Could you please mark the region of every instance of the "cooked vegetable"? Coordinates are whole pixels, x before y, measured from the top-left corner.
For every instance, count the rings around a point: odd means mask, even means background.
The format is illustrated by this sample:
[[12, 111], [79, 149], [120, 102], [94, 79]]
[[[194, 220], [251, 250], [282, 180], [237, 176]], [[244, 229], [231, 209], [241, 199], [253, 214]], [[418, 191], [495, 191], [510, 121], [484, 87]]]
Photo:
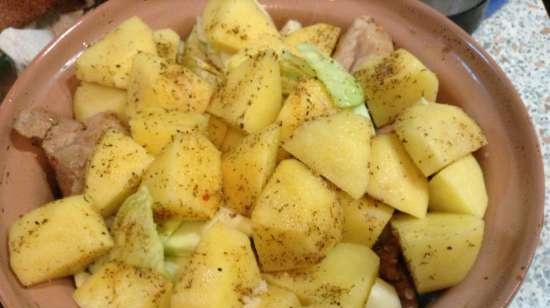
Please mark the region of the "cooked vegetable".
[[379, 278], [376, 278], [375, 282], [370, 292], [365, 308], [402, 308], [401, 303], [397, 293], [394, 287], [383, 280]]
[[121, 206], [116, 215], [111, 230], [114, 240], [114, 245], [109, 254], [107, 260], [111, 261], [115, 260], [123, 263], [141, 268], [149, 268], [163, 274], [164, 268], [164, 259], [163, 246], [157, 232], [155, 223], [153, 219], [152, 206], [153, 201], [148, 191], [145, 187], [141, 187], [136, 193], [128, 197]]
[[242, 140], [238, 146], [223, 156], [222, 161], [222, 168], [223, 188], [226, 206], [236, 212], [245, 216], [249, 216], [259, 194], [273, 172], [276, 165], [276, 159], [279, 143], [280, 127], [275, 124], [268, 127], [259, 133], [249, 135]]
[[219, 118], [214, 116], [210, 116], [209, 118], [206, 135], [211, 142], [219, 149], [221, 149], [228, 131], [228, 125], [224, 121]]
[[184, 256], [192, 254], [195, 248], [198, 244], [201, 238], [201, 233], [204, 227], [205, 223], [203, 222], [184, 222], [175, 232], [171, 234], [169, 238], [164, 242], [164, 250], [167, 256]]
[[331, 250], [327, 256], [318, 264], [305, 270], [293, 272], [280, 272], [264, 274], [264, 278], [271, 284], [294, 291], [303, 303], [315, 307], [330, 307], [363, 308], [373, 284], [377, 276], [379, 264], [379, 258], [374, 252], [365, 246], [345, 243], [341, 243]]
[[302, 58], [297, 56], [286, 50], [280, 56], [279, 62], [281, 73], [282, 94], [287, 95], [293, 93], [300, 82], [307, 80], [316, 78], [316, 73], [306, 61]]
[[375, 59], [361, 66], [364, 67], [354, 74], [362, 87], [369, 110], [377, 127], [381, 127], [394, 121], [398, 114], [408, 107], [414, 104], [423, 97], [430, 101], [435, 101], [438, 90], [438, 80], [435, 74], [425, 67], [423, 63], [407, 51], [403, 49], [399, 49], [385, 57]]
[[169, 63], [156, 55], [140, 53], [134, 57], [133, 64], [129, 79], [127, 104], [126, 109], [127, 116], [131, 118], [141, 111], [153, 107], [160, 107], [169, 110], [179, 110], [185, 112], [204, 112], [214, 91], [214, 87], [196, 75], [190, 70], [180, 65]]
[[288, 53], [288, 48], [283, 42], [280, 37], [266, 36], [260, 40], [252, 42], [245, 47], [241, 49], [227, 60], [224, 67], [225, 71], [229, 71], [233, 70], [243, 63], [249, 59], [256, 57], [261, 53], [265, 52], [269, 50], [274, 52], [278, 58]]
[[208, 139], [202, 135], [195, 133], [178, 135], [174, 139], [154, 161], [143, 176], [142, 184], [148, 188], [155, 201], [153, 208], [156, 219], [163, 220], [171, 218], [179, 218], [187, 220], [205, 220], [212, 217], [216, 212], [221, 202], [221, 162], [220, 153]]
[[370, 177], [367, 188], [367, 193], [373, 197], [403, 212], [420, 218], [426, 215], [428, 204], [428, 183], [426, 179], [414, 164], [397, 138], [394, 134], [382, 134], [373, 138], [371, 142], [370, 169]]
[[343, 235], [342, 242], [362, 244], [371, 248], [377, 240], [386, 225], [390, 220], [394, 212], [394, 209], [367, 196], [357, 200], [353, 200], [347, 193], [341, 192], [338, 195], [340, 204], [343, 210], [344, 216]]
[[264, 39], [265, 37], [272, 36], [278, 37], [279, 34], [270, 17], [256, 1], [252, 0], [242, 0], [238, 1], [228, 0], [209, 0], [202, 14], [202, 23], [204, 34], [208, 42], [215, 49], [232, 54], [245, 47], [252, 42]]
[[259, 270], [256, 264], [255, 256], [250, 245], [250, 239], [244, 234], [221, 224], [217, 224], [204, 232], [202, 238], [185, 271], [175, 286], [172, 302], [172, 307], [194, 307], [198, 308], [225, 307], [241, 307], [245, 297], [250, 296], [253, 290], [259, 283], [261, 279]]
[[297, 55], [301, 55], [296, 47], [302, 43], [307, 43], [313, 45], [322, 53], [329, 58], [336, 45], [341, 30], [337, 27], [326, 23], [318, 23], [304, 27], [284, 36], [283, 41], [289, 46], [291, 51]]
[[99, 211], [104, 216], [109, 216], [115, 213], [120, 205], [129, 195], [133, 193], [139, 184], [142, 175], [153, 159], [142, 147], [131, 138], [119, 132], [113, 131], [108, 131], [102, 138], [96, 148], [87, 168], [85, 184], [85, 195]]
[[343, 221], [342, 212], [337, 200], [336, 195], [320, 177], [316, 176], [302, 164], [295, 160], [285, 160], [278, 165], [274, 173], [260, 195], [251, 216], [255, 232], [253, 236], [255, 247], [259, 257], [259, 262], [263, 271], [276, 271], [303, 268], [317, 263], [340, 241]]
[[430, 198], [429, 205], [430, 210], [455, 213], [460, 214], [468, 214], [483, 218], [488, 202], [488, 198], [484, 180], [483, 173], [477, 161], [471, 154], [451, 164], [438, 173], [430, 180], [429, 185]]
[[391, 225], [394, 232], [398, 237], [404, 256], [418, 292], [425, 293], [450, 287], [459, 283], [467, 274], [475, 261], [482, 242], [484, 230], [484, 223], [482, 219], [468, 215], [441, 213], [431, 213], [421, 220], [403, 215], [393, 219]]
[[166, 275], [172, 282], [176, 282], [180, 280], [181, 274], [185, 272], [190, 261], [193, 253], [191, 253], [179, 256], [165, 256], [165, 265], [164, 270]]
[[108, 87], [86, 82], [82, 82], [75, 92], [73, 100], [73, 104], [75, 119], [82, 122], [92, 116], [102, 112], [114, 112], [123, 121], [125, 118], [126, 92], [116, 88]]
[[253, 299], [254, 307], [261, 308], [301, 308], [302, 306], [299, 300], [295, 294], [290, 291], [277, 287], [273, 285], [268, 285], [266, 292], [257, 297]]
[[109, 33], [101, 40], [90, 47], [79, 56], [76, 62], [76, 75], [78, 79], [83, 81], [97, 83], [102, 85], [124, 89], [128, 88], [130, 69], [131, 71], [133, 57], [140, 52], [148, 53], [156, 55], [156, 48], [154, 43], [152, 30], [142, 20], [137, 17], [132, 17], [119, 25], [119, 26]]
[[307, 121], [315, 119], [321, 116], [327, 116], [338, 112], [341, 109], [334, 105], [330, 96], [322, 83], [314, 79], [308, 79], [298, 83], [292, 93], [286, 99], [277, 119], [281, 124], [281, 140], [287, 139], [297, 127]]
[[221, 207], [214, 217], [205, 225], [204, 230], [208, 229], [218, 223], [222, 223], [226, 226], [239, 231], [251, 237], [253, 233], [253, 228], [251, 220], [247, 217], [241, 215], [228, 208]]
[[139, 112], [129, 121], [132, 137], [135, 141], [142, 145], [151, 155], [158, 155], [165, 146], [171, 142], [178, 133], [199, 132], [205, 133], [207, 129], [209, 121], [208, 115], [194, 112], [184, 112], [177, 110], [167, 110], [160, 108], [148, 108]]
[[[8, 241], [10, 260], [10, 265], [20, 282], [25, 286], [31, 285], [80, 272], [96, 258], [108, 251], [113, 245], [113, 241], [101, 217], [95, 210], [91, 203], [83, 195], [78, 195], [50, 202], [29, 212], [17, 220], [10, 228]], [[78, 221], [78, 227], [66, 227], [73, 226]]]
[[215, 86], [219, 84], [223, 75], [215, 66], [210, 63], [208, 58], [203, 49], [202, 45], [197, 36], [196, 25], [186, 39], [183, 55], [178, 59], [178, 63], [181, 63], [192, 71], [198, 76], [212, 85]]
[[241, 142], [247, 135], [247, 134], [235, 128], [229, 127], [228, 128], [225, 137], [220, 149], [223, 153], [226, 153], [237, 147]]
[[75, 291], [73, 297], [79, 306], [83, 308], [114, 307], [151, 308], [169, 308], [172, 285], [163, 275], [150, 269], [139, 268], [125, 264], [121, 262], [114, 262], [107, 264], [96, 273], [89, 278], [84, 284]]
[[280, 110], [282, 101], [281, 86], [281, 80], [279, 66], [277, 62], [277, 55], [272, 51], [268, 50], [258, 54], [254, 57], [247, 60], [236, 68], [228, 73], [226, 82], [218, 91], [214, 96], [208, 108], [209, 112], [225, 120], [231, 125], [247, 132], [252, 133], [258, 132], [273, 122]]
[[366, 191], [369, 180], [369, 171], [370, 139], [372, 135], [372, 124], [365, 118], [346, 111], [326, 117], [319, 118], [305, 123], [294, 131], [290, 137], [282, 142], [284, 149], [313, 169], [328, 179], [333, 183], [356, 199], [360, 198]]
[[153, 38], [156, 48], [158, 56], [163, 58], [172, 63], [176, 61], [177, 55], [180, 48], [180, 38], [178, 34], [174, 30], [167, 28], [164, 29], [153, 31]]
[[359, 83], [339, 64], [333, 59], [322, 54], [315, 46], [306, 43], [302, 43], [296, 46], [296, 47], [302, 56], [316, 73], [318, 78], [322, 81], [331, 95], [336, 105], [343, 108], [353, 107], [363, 103], [364, 99], [363, 91]]
[[430, 103], [423, 100], [405, 111], [396, 119], [395, 128], [396, 132], [414, 162], [425, 176], [429, 176], [458, 159], [484, 146], [487, 141], [482, 131], [475, 121], [471, 118], [459, 107], [443, 104]]

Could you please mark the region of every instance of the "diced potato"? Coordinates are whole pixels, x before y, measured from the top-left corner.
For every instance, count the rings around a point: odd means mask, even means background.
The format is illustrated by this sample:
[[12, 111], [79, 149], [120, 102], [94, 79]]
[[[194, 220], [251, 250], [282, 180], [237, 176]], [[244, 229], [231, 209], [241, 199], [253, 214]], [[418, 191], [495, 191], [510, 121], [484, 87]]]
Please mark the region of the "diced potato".
[[119, 262], [113, 262], [106, 265], [93, 275], [79, 288], [75, 292], [73, 297], [78, 305], [82, 308], [117, 307], [148, 308], [169, 308], [172, 285], [162, 274], [149, 269], [135, 267]]
[[204, 228], [205, 224], [204, 222], [198, 222], [191, 221], [182, 223], [180, 227], [165, 241], [164, 246], [164, 250], [167, 256], [183, 256], [191, 254], [195, 249], [199, 242], [201, 238], [201, 233]]
[[105, 36], [104, 38], [87, 49], [76, 61], [76, 75], [79, 80], [96, 83], [107, 86], [125, 89], [128, 87], [129, 75], [132, 65], [132, 61], [135, 55], [141, 52], [156, 54], [156, 48], [153, 39], [153, 33], [149, 26], [137, 17], [132, 17], [122, 23], [116, 28]]
[[332, 25], [324, 23], [317, 23], [297, 30], [285, 36], [283, 42], [289, 46], [291, 51], [297, 55], [301, 55], [295, 47], [301, 43], [308, 43], [315, 46], [325, 55], [330, 57], [335, 47], [342, 29]]
[[487, 141], [480, 127], [459, 107], [444, 104], [430, 103], [423, 100], [403, 112], [395, 122], [395, 130], [408, 153], [425, 176], [429, 176], [458, 159], [486, 145]]
[[126, 199], [117, 212], [111, 230], [114, 240], [114, 246], [109, 253], [108, 258], [109, 261], [116, 260], [141, 268], [150, 268], [162, 274], [164, 270], [164, 261], [163, 245], [157, 232], [155, 223], [153, 219], [152, 206], [153, 201], [150, 194], [145, 187], [141, 187], [137, 192]]
[[266, 36], [260, 40], [252, 42], [245, 47], [241, 49], [227, 60], [225, 64], [225, 71], [230, 71], [236, 68], [240, 65], [246, 61], [251, 58], [257, 57], [259, 53], [265, 52], [269, 50], [273, 51], [278, 57], [282, 56], [284, 52], [288, 52], [288, 46], [284, 44], [284, 43], [280, 37], [270, 36]]
[[339, 196], [339, 202], [342, 207], [344, 215], [343, 236], [342, 241], [350, 243], [362, 244], [369, 247], [372, 247], [393, 215], [394, 209], [365, 195], [362, 199], [354, 200], [346, 193], [340, 191]]
[[193, 307], [197, 308], [228, 307], [242, 307], [244, 298], [251, 295], [253, 289], [260, 283], [261, 279], [254, 253], [251, 247], [249, 238], [245, 234], [218, 223], [205, 232], [186, 270], [182, 275], [180, 280], [176, 285], [172, 299], [172, 307]]
[[324, 86], [320, 81], [313, 79], [308, 79], [299, 83], [291, 94], [286, 99], [277, 119], [281, 124], [281, 140], [287, 139], [292, 133], [298, 127], [304, 122], [312, 120], [321, 116], [325, 116], [337, 113], [341, 109], [334, 105], [330, 96]]
[[276, 159], [279, 146], [279, 140], [280, 128], [277, 124], [273, 124], [261, 132], [249, 135], [243, 139], [239, 145], [231, 151], [225, 154], [222, 159], [222, 168], [223, 188], [226, 205], [229, 208], [245, 216], [250, 216], [250, 213], [262, 189], [275, 169], [276, 163]]
[[226, 0], [209, 0], [202, 14], [202, 24], [204, 33], [209, 43], [216, 49], [232, 54], [252, 42], [264, 39], [267, 36], [280, 36], [270, 17], [264, 9], [255, 0], [242, 0], [238, 1]]
[[116, 212], [121, 203], [136, 189], [140, 182], [142, 175], [153, 159], [142, 147], [131, 138], [119, 132], [113, 131], [109, 131], [102, 137], [93, 154], [88, 165], [85, 182], [85, 194], [99, 211], [104, 216], [109, 216]]
[[370, 178], [367, 188], [367, 193], [373, 197], [398, 210], [420, 218], [426, 215], [428, 204], [428, 183], [426, 179], [414, 164], [397, 138], [394, 134], [383, 134], [375, 136], [371, 141]]
[[444, 213], [431, 213], [422, 219], [418, 219], [404, 215], [394, 218], [391, 223], [392, 229], [399, 239], [402, 251], [418, 292], [425, 293], [451, 287], [459, 283], [467, 274], [474, 263], [482, 243], [484, 231], [484, 221], [476, 216]]
[[178, 59], [178, 63], [182, 64], [191, 70], [197, 75], [210, 84], [216, 86], [219, 84], [223, 74], [211, 63], [203, 50], [203, 47], [197, 36], [197, 26], [195, 26], [187, 38], [184, 47], [184, 51], [181, 59]]
[[273, 285], [268, 285], [267, 291], [256, 298], [254, 300], [255, 305], [250, 305], [259, 308], [301, 308], [302, 306], [299, 300], [295, 294], [290, 291], [277, 287]]
[[224, 140], [220, 149], [223, 153], [226, 153], [237, 147], [246, 136], [246, 133], [243, 132], [237, 129], [230, 127], [228, 127]]
[[121, 120], [125, 120], [126, 92], [116, 88], [108, 87], [86, 82], [82, 82], [75, 92], [73, 102], [75, 119], [82, 122], [93, 115], [103, 112], [114, 112]]
[[172, 143], [167, 146], [151, 165], [143, 177], [142, 184], [148, 187], [155, 202], [153, 208], [156, 218], [162, 220], [176, 217], [188, 220], [206, 220], [212, 217], [217, 211], [222, 200], [221, 161], [220, 153], [206, 137], [197, 133], [177, 135]]
[[372, 135], [372, 125], [368, 119], [350, 112], [343, 111], [327, 117], [319, 118], [305, 123], [296, 129], [290, 137], [283, 141], [283, 148], [287, 151], [356, 199], [361, 198], [366, 191], [369, 180], [369, 171], [370, 139]]
[[435, 101], [437, 95], [439, 83], [436, 75], [423, 65], [414, 55], [403, 49], [398, 49], [386, 57], [377, 59], [364, 65], [362, 69], [358, 71], [354, 74], [358, 81], [362, 85], [368, 107], [376, 126], [381, 127], [394, 121], [398, 114], [408, 107], [414, 104], [423, 97], [431, 101]]
[[320, 177], [316, 176], [306, 167], [301, 163], [295, 160], [285, 160], [279, 164], [271, 178], [260, 195], [251, 216], [255, 232], [253, 237], [262, 271], [272, 271], [287, 270], [306, 267], [317, 263], [341, 240], [343, 217], [342, 210], [338, 203], [337, 196]]
[[374, 285], [373, 285], [366, 304], [364, 308], [402, 308], [401, 304], [400, 299], [394, 287], [383, 280], [379, 278], [376, 278]]
[[[102, 218], [84, 196], [79, 195], [53, 201], [29, 212], [19, 219], [10, 227], [8, 241], [11, 267], [21, 283], [26, 286], [78, 273], [96, 258], [108, 251], [113, 245], [113, 241]], [[73, 225], [78, 221], [78, 227], [67, 227]]]
[[201, 113], [205, 111], [208, 105], [214, 90], [213, 86], [209, 84], [196, 75], [190, 70], [182, 66], [169, 63], [163, 59], [155, 55], [140, 53], [134, 57], [132, 69], [130, 73], [126, 111], [128, 118], [135, 116], [137, 112], [152, 107], [158, 107], [170, 110], [179, 110], [184, 112], [188, 112], [192, 111]]
[[377, 255], [366, 246], [346, 243], [341, 243], [334, 247], [329, 253], [319, 264], [302, 271], [290, 272], [280, 272], [264, 274], [264, 278], [270, 283], [288, 290], [293, 290], [303, 303], [312, 307], [330, 307], [363, 308], [371, 288], [374, 283], [378, 273], [379, 259]]
[[158, 155], [164, 147], [172, 141], [176, 134], [180, 133], [197, 132], [206, 133], [209, 121], [208, 115], [194, 112], [184, 112], [177, 110], [167, 110], [160, 108], [149, 108], [139, 112], [129, 121], [132, 137], [135, 141], [142, 145], [151, 155]]
[[241, 232], [245, 234], [250, 237], [252, 237], [253, 231], [253, 226], [251, 220], [247, 217], [241, 215], [228, 208], [221, 207], [214, 217], [207, 223], [204, 229], [207, 229], [219, 223], [221, 223], [228, 227], [232, 228]]
[[180, 44], [180, 38], [178, 34], [174, 30], [167, 28], [164, 29], [153, 31], [153, 37], [158, 55], [163, 58], [170, 62], [175, 62], [178, 52]]
[[209, 140], [219, 149], [221, 149], [228, 131], [228, 126], [224, 121], [219, 118], [214, 116], [210, 116], [207, 128], [206, 134]]
[[488, 202], [488, 197], [484, 180], [483, 173], [477, 161], [471, 154], [446, 167], [432, 178], [429, 183], [429, 193], [430, 197], [429, 206], [430, 210], [455, 213], [460, 214], [470, 214], [481, 218], [484, 216]]
[[225, 120], [231, 125], [239, 128], [250, 133], [258, 132], [273, 122], [276, 118], [280, 110], [282, 101], [281, 81], [280, 70], [276, 54], [272, 50], [267, 50], [246, 61], [233, 70], [228, 73], [226, 83], [215, 94], [208, 108], [209, 112]]

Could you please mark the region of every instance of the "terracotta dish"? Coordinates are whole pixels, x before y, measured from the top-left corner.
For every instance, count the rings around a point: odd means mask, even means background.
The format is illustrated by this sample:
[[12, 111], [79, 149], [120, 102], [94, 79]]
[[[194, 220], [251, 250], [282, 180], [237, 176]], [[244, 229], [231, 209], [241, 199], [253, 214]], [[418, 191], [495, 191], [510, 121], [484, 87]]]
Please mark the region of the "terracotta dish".
[[[441, 85], [438, 101], [459, 105], [480, 124], [490, 143], [477, 154], [485, 173], [490, 202], [486, 217], [486, 230], [483, 246], [476, 264], [467, 277], [461, 284], [443, 293], [432, 305], [439, 307], [503, 307], [510, 301], [524, 277], [538, 242], [542, 226], [544, 190], [542, 159], [534, 130], [524, 106], [509, 80], [490, 57], [464, 32], [445, 18], [418, 1], [352, 0], [280, 0], [266, 2], [266, 6], [279, 25], [289, 18], [297, 19], [306, 24], [323, 20], [346, 28], [355, 16], [369, 14], [385, 27], [398, 45], [409, 50], [438, 75]], [[41, 106], [60, 114], [71, 115], [71, 99], [74, 88], [73, 62], [82, 50], [126, 18], [138, 15], [155, 28], [170, 27], [186, 35], [206, 2], [195, 0], [118, 0], [108, 2], [89, 14], [44, 50], [16, 83], [0, 108], [0, 300], [5, 307], [77, 307], [72, 298], [73, 284], [71, 279], [58, 280], [26, 289], [20, 285], [9, 267], [7, 245], [8, 228], [19, 216], [51, 199], [50, 178], [45, 170], [45, 161], [37, 147], [17, 136], [11, 129], [13, 121], [21, 109], [33, 106]]]

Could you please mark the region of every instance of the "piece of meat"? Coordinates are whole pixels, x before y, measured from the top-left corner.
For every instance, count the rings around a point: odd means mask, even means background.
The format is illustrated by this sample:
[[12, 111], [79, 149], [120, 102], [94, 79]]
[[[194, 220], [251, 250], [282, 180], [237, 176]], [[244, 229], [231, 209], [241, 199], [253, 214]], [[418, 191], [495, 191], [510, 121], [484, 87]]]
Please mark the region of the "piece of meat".
[[338, 62], [348, 71], [354, 72], [364, 63], [375, 57], [385, 56], [392, 52], [394, 49], [391, 37], [382, 27], [375, 22], [374, 18], [367, 16], [362, 16], [355, 19], [344, 35], [340, 39], [338, 43], [333, 57]]
[[398, 239], [394, 236], [389, 227], [386, 227], [373, 249], [380, 258], [380, 277], [395, 287], [398, 294], [403, 308], [416, 308], [419, 306], [416, 292], [411, 278], [401, 255], [401, 248]]
[[44, 150], [55, 173], [60, 190], [64, 196], [82, 193], [84, 189], [84, 185], [86, 166], [93, 153], [95, 146], [104, 133], [108, 130], [115, 130], [128, 133], [126, 128], [113, 113], [101, 113], [93, 116], [82, 123], [75, 120], [54, 115], [42, 109], [34, 109], [21, 112], [14, 125], [14, 129], [23, 136], [41, 140], [41, 145]]

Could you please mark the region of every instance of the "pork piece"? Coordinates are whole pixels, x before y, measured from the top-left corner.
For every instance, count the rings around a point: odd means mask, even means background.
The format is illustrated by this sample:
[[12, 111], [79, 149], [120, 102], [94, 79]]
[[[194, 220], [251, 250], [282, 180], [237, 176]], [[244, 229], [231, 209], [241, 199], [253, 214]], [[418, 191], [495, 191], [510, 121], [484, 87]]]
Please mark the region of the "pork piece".
[[377, 24], [373, 18], [368, 16], [362, 16], [355, 19], [344, 35], [340, 38], [333, 57], [338, 62], [347, 70], [354, 73], [359, 67], [370, 59], [390, 54], [394, 49], [391, 37], [381, 26]]
[[62, 194], [66, 196], [82, 193], [84, 189], [84, 185], [86, 165], [98, 141], [107, 130], [115, 130], [127, 133], [126, 129], [113, 113], [100, 113], [88, 119], [83, 123], [75, 120], [54, 115], [42, 109], [32, 109], [21, 112], [14, 125], [14, 129], [20, 134], [26, 137], [40, 140], [43, 149], [47, 156], [51, 166], [55, 172], [57, 181]]
[[380, 258], [380, 277], [395, 287], [398, 294], [403, 308], [415, 308], [419, 307], [417, 295], [411, 278], [401, 255], [401, 248], [398, 239], [394, 236], [389, 227], [386, 227], [375, 245], [373, 249]]

